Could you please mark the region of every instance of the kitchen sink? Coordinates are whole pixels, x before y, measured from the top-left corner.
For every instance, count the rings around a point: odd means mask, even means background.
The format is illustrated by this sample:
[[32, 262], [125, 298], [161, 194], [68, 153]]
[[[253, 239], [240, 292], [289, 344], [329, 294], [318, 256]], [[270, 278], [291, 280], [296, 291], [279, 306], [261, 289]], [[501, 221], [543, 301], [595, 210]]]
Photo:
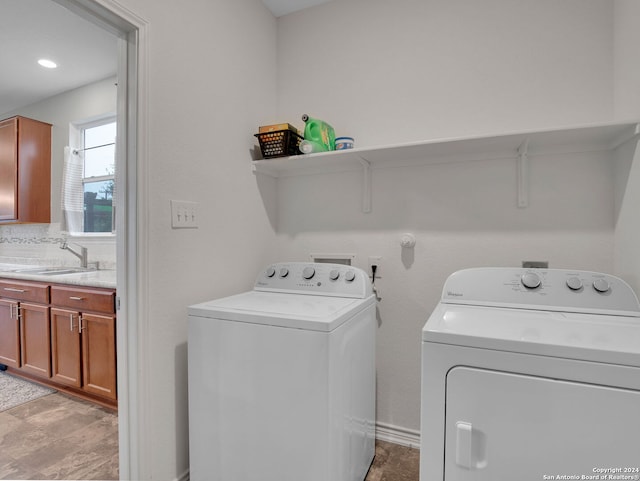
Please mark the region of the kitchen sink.
[[63, 267], [47, 267], [40, 266], [38, 267], [32, 267], [16, 269], [7, 272], [20, 273], [38, 275], [44, 275], [48, 276], [55, 275], [59, 275], [77, 273], [84, 273], [92, 271], [95, 271], [95, 269], [84, 268], [80, 267], [75, 268]]
[[60, 268], [62, 269], [57, 269], [44, 271], [37, 273], [40, 275], [60, 275], [65, 274], [82, 273], [86, 273], [90, 272], [95, 271], [95, 269], [77, 268], [68, 268], [64, 269]]
[[[6, 263], [0, 263], [0, 272], [14, 272], [18, 269], [34, 268], [34, 266], [19, 265]], [[42, 268], [41, 266], [38, 268]]]

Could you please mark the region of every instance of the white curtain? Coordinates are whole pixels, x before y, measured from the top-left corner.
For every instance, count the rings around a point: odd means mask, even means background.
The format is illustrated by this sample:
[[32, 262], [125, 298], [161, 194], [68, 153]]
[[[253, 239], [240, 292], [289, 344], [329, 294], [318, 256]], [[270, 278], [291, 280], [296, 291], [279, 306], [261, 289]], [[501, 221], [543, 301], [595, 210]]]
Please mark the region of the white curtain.
[[80, 154], [74, 152], [68, 146], [64, 148], [64, 158], [61, 201], [62, 213], [61, 230], [71, 233], [83, 232], [84, 197], [82, 180], [83, 172], [83, 162]]

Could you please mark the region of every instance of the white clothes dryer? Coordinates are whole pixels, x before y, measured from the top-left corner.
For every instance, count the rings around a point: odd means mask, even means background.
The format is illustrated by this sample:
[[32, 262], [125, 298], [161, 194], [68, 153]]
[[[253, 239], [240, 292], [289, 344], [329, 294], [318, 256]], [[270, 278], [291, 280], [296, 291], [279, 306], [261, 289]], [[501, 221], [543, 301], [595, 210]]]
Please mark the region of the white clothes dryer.
[[455, 272], [445, 283], [441, 301], [428, 320], [422, 332], [422, 389], [420, 481], [427, 481], [531, 481], [566, 479], [640, 479], [640, 308], [636, 295], [623, 280], [609, 275], [582, 271], [505, 268], [479, 268]]
[[196, 481], [363, 481], [374, 456], [375, 432], [375, 371], [376, 303], [369, 278], [364, 271], [346, 265], [303, 263], [272, 264], [258, 275], [252, 291], [188, 307], [188, 328], [190, 479]]

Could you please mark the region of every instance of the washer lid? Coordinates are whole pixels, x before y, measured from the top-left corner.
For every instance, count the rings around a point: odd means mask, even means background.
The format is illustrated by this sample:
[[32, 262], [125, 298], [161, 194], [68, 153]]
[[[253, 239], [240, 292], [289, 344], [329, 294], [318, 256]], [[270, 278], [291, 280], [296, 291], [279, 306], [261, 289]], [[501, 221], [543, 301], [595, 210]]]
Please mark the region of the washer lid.
[[504, 308], [459, 305], [440, 303], [434, 311], [423, 328], [422, 337], [423, 341], [486, 349], [626, 365], [640, 367], [640, 318], [634, 317]]
[[270, 292], [256, 291], [251, 291], [191, 306], [188, 309], [189, 315], [224, 320], [328, 332], [332, 331], [358, 312], [375, 303], [375, 297], [372, 295], [364, 299]]

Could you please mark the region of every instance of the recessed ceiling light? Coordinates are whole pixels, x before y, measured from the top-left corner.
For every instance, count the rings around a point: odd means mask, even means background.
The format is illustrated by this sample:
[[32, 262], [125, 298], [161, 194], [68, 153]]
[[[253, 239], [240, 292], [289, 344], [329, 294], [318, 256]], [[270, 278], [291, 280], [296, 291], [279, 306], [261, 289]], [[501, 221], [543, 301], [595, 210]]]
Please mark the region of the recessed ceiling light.
[[57, 68], [57, 64], [54, 62], [50, 60], [46, 59], [40, 59], [37, 63], [43, 67], [51, 69]]

